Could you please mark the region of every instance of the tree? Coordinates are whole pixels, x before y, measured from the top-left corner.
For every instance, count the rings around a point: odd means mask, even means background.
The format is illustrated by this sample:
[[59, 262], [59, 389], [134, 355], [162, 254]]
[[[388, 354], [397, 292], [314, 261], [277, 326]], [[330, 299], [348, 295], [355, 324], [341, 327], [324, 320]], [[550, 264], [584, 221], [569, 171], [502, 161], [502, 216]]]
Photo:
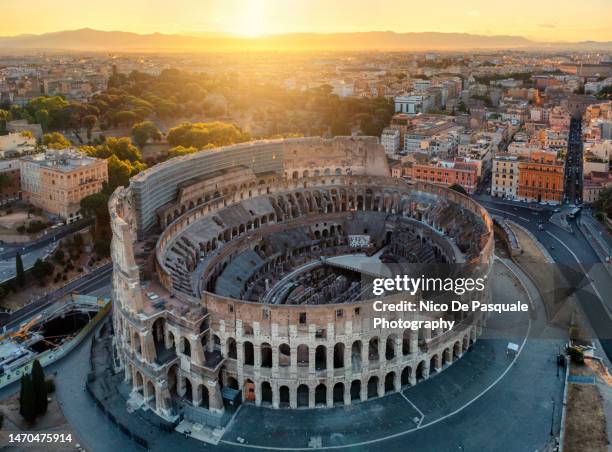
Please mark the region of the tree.
[[19, 252], [16, 255], [16, 281], [18, 286], [23, 287], [25, 284], [25, 276], [23, 264], [21, 256]]
[[47, 387], [45, 381], [44, 371], [38, 359], [33, 362], [31, 376], [36, 410], [36, 414], [39, 415], [46, 413], [47, 409]]
[[32, 423], [35, 421], [36, 416], [37, 412], [36, 407], [36, 401], [35, 397], [33, 384], [30, 376], [26, 374], [22, 377], [21, 381], [20, 400], [20, 413], [27, 422]]
[[46, 277], [52, 275], [54, 270], [54, 265], [50, 262], [40, 260], [42, 259], [37, 259], [32, 269], [32, 272], [35, 278], [43, 283]]
[[52, 149], [64, 149], [70, 147], [71, 145], [70, 141], [65, 138], [64, 135], [58, 132], [54, 132], [43, 135], [43, 144], [48, 147]]
[[96, 124], [97, 122], [97, 117], [94, 115], [88, 115], [83, 118], [83, 126], [86, 128], [88, 141], [91, 141], [92, 135], [92, 130]]
[[448, 188], [450, 189], [465, 195], [469, 195], [468, 194], [464, 187], [459, 184], [453, 184]]
[[145, 121], [137, 124], [133, 126], [132, 131], [132, 135], [137, 145], [141, 148], [145, 145], [149, 139], [156, 141], [161, 140], [161, 133], [154, 123], [150, 121]]

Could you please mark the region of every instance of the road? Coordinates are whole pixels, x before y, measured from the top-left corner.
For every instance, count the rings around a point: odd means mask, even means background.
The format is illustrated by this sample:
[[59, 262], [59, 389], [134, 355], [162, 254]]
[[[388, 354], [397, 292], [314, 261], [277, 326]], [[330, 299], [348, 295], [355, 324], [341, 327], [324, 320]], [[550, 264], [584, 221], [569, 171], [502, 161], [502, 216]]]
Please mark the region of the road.
[[0, 319], [0, 327], [5, 327], [9, 330], [18, 326], [25, 321], [31, 318], [54, 304], [66, 295], [72, 292], [80, 292], [87, 293], [98, 289], [102, 287], [110, 285], [112, 272], [112, 263], [108, 263], [69, 283], [61, 288], [42, 297], [34, 301], [22, 308]]
[[[574, 232], [570, 233], [548, 221], [553, 213], [553, 209], [549, 207], [542, 208], [542, 212], [536, 212], [523, 204], [497, 200], [489, 196], [477, 196], [477, 201], [492, 214], [505, 217], [519, 224], [531, 232], [546, 249], [557, 264], [560, 271], [574, 286], [576, 290], [575, 294], [583, 311], [587, 317], [595, 334], [600, 341], [608, 358], [612, 360], [612, 299], [609, 295], [612, 291], [612, 279], [591, 245], [590, 240], [585, 237], [577, 226], [574, 219], [569, 221]], [[538, 220], [543, 221], [544, 231], [538, 229]]]
[[581, 127], [581, 119], [571, 119], [568, 141], [568, 149], [565, 168], [565, 192], [567, 197], [567, 201], [571, 204], [577, 204], [581, 202], [582, 184], [582, 150]]
[[13, 245], [15, 244], [2, 244], [3, 250], [0, 254], [0, 261], [8, 260], [15, 257], [18, 252], [22, 255], [38, 250], [52, 244], [66, 236], [93, 224], [93, 219], [85, 219], [63, 226], [52, 231], [33, 241], [23, 244]]
[[[53, 252], [58, 242], [53, 242], [29, 251], [22, 255], [22, 261], [24, 270], [28, 270], [34, 266], [35, 262], [39, 259], [44, 260], [47, 256]], [[16, 258], [13, 257], [8, 259], [0, 260], [0, 283], [3, 283], [14, 278], [16, 274]]]

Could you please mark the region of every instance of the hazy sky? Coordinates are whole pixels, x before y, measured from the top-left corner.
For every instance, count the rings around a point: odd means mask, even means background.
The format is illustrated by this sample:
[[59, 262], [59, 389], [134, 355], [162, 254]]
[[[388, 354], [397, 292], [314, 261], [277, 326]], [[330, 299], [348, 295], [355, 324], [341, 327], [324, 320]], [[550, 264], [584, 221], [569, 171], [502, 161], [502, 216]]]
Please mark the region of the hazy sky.
[[28, 0], [0, 0], [2, 20], [0, 35], [14, 35], [24, 33], [39, 33], [88, 27], [104, 30], [118, 30], [142, 33], [191, 33], [217, 31], [254, 35], [265, 33], [306, 32], [333, 32], [387, 30], [402, 32], [434, 31], [443, 32], [462, 32], [482, 34], [511, 34], [546, 41], [612, 40], [612, 0], [429, 0], [161, 0]]

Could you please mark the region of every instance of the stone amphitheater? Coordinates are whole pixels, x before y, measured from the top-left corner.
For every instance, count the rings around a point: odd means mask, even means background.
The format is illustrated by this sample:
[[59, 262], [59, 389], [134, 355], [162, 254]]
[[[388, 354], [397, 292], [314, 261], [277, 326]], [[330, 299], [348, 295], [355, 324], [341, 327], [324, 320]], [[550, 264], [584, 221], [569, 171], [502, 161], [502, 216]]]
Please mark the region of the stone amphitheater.
[[[451, 331], [373, 329], [371, 279], [386, 263], [419, 265], [468, 264], [485, 276], [491, 269], [493, 244], [492, 223], [486, 212], [470, 198], [438, 186], [391, 178], [384, 151], [375, 137], [337, 137], [333, 139], [309, 138], [253, 142], [175, 158], [133, 177], [128, 188], [118, 188], [111, 199], [114, 310], [113, 319], [116, 365], [133, 389], [130, 401], [170, 421], [183, 417], [219, 416], [237, 401], [280, 409], [301, 409], [348, 405], [391, 393], [430, 377], [461, 357], [479, 336], [485, 319], [478, 313], [444, 313], [457, 323]], [[408, 314], [393, 313], [396, 319]]]

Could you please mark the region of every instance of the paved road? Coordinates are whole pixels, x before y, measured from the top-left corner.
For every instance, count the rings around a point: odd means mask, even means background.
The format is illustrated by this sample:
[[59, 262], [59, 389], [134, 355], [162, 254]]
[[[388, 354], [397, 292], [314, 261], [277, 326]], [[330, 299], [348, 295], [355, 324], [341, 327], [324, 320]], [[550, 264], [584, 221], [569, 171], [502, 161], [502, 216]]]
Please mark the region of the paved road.
[[[600, 340], [605, 353], [612, 361], [612, 299], [609, 295], [612, 291], [612, 279], [593, 248], [589, 239], [584, 236], [573, 220], [569, 220], [574, 233], [570, 233], [548, 221], [553, 212], [552, 208], [546, 207], [542, 212], [536, 212], [523, 205], [502, 201], [486, 196], [479, 196], [477, 200], [491, 213], [514, 221], [529, 230], [548, 251], [557, 264], [558, 268], [569, 281], [573, 282], [576, 290], [576, 295], [585, 314], [589, 320], [595, 334]], [[538, 229], [538, 220], [542, 220], [544, 225], [544, 232]]]
[[[53, 252], [58, 242], [53, 242], [37, 248], [28, 250], [22, 254], [22, 262], [25, 270], [28, 270], [34, 266], [35, 262], [39, 259], [44, 260], [49, 254]], [[11, 257], [11, 258], [0, 260], [0, 283], [8, 281], [14, 278], [16, 274], [16, 257]]]
[[1, 319], [0, 320], [0, 326], [5, 327], [9, 330], [16, 327], [25, 321], [51, 306], [64, 296], [72, 292], [78, 292], [85, 293], [110, 284], [112, 271], [112, 263], [108, 263], [98, 268], [78, 279], [72, 281], [63, 287], [40, 298], [34, 301], [22, 308]]
[[14, 258], [18, 252], [23, 255], [48, 246], [56, 242], [66, 236], [93, 224], [93, 220], [89, 219], [84, 219], [79, 221], [63, 226], [37, 239], [27, 243], [18, 245], [6, 244], [2, 245], [4, 251], [0, 253], [0, 261]]

